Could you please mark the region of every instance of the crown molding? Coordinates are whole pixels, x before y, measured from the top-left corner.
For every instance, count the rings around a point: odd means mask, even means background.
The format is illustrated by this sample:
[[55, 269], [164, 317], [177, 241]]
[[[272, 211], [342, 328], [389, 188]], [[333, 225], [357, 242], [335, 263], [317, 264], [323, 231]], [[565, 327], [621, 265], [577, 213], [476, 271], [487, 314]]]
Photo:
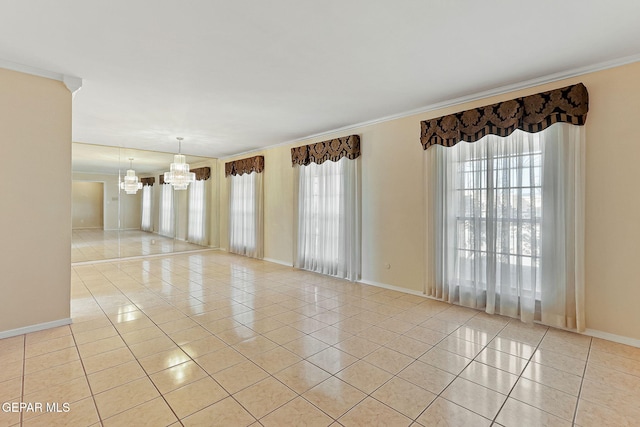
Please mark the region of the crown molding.
[[3, 68], [23, 73], [56, 80], [64, 83], [73, 96], [82, 88], [83, 82], [82, 78], [68, 75], [48, 70], [38, 68], [1, 59], [0, 60], [0, 68]]
[[344, 132], [350, 132], [356, 129], [398, 119], [425, 113], [483, 99], [558, 81], [633, 63], [640, 61], [640, 53], [613, 60], [602, 62], [547, 75], [540, 77], [471, 94], [435, 103], [414, 109], [342, 127], [309, 135], [280, 143], [219, 158], [223, 160], [237, 156], [245, 155], [270, 149], [302, 142], [309, 139], [322, 137]]
[[64, 75], [62, 80], [63, 82], [72, 94], [72, 97], [81, 89], [83, 84], [83, 80], [81, 78], [72, 76]]

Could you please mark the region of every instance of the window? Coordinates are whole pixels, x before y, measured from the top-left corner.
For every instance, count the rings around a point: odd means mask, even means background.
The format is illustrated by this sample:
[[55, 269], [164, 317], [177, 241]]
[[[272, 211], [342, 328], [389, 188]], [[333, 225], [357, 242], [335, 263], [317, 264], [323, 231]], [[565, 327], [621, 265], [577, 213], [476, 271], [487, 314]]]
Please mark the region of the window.
[[174, 227], [173, 190], [172, 184], [161, 184], [160, 200], [159, 203], [159, 228], [158, 233], [168, 237], [174, 237]]
[[343, 172], [340, 164], [335, 162], [327, 162], [321, 166], [314, 163], [302, 168], [300, 172], [301, 176], [300, 181], [303, 186], [301, 193], [301, 202], [304, 214], [300, 229], [306, 249], [305, 254], [312, 258], [315, 263], [327, 265], [338, 265], [340, 215], [345, 213], [343, 208], [341, 211], [343, 179]]
[[538, 134], [531, 134], [529, 142], [521, 149], [516, 148], [514, 143], [497, 154], [489, 141], [479, 141], [475, 148], [462, 143], [448, 150], [448, 155], [455, 157], [456, 178], [453, 184], [455, 203], [455, 248], [456, 278], [461, 286], [475, 284], [486, 291], [488, 276], [477, 271], [476, 264], [486, 265], [489, 258], [494, 258], [498, 275], [507, 276], [497, 278], [507, 280], [513, 292], [520, 286], [522, 292], [535, 293], [536, 299], [540, 299], [540, 276], [536, 273], [540, 264], [541, 219], [542, 213], [541, 181], [542, 155]]
[[306, 166], [295, 166], [297, 175], [298, 212], [296, 267], [357, 281], [360, 273], [359, 186], [359, 160], [343, 158], [336, 162], [326, 161], [321, 164], [311, 163]]
[[142, 191], [142, 208], [141, 229], [144, 231], [153, 231], [152, 216], [152, 198], [153, 186], [148, 185], [144, 185]]
[[488, 135], [472, 143], [460, 142], [451, 147], [436, 145], [425, 151], [428, 225], [427, 230], [427, 270], [426, 293], [447, 301], [529, 321], [537, 320], [553, 326], [574, 328], [582, 306], [578, 296], [583, 290], [583, 137], [582, 127], [564, 123], [557, 123], [540, 132], [532, 133], [517, 130], [507, 137]]
[[206, 232], [207, 228], [206, 224], [207, 212], [207, 186], [208, 180], [196, 180], [189, 186], [187, 239], [189, 242], [201, 245], [208, 245], [208, 237]]
[[229, 176], [229, 251], [236, 253], [262, 259], [262, 173], [252, 172]]

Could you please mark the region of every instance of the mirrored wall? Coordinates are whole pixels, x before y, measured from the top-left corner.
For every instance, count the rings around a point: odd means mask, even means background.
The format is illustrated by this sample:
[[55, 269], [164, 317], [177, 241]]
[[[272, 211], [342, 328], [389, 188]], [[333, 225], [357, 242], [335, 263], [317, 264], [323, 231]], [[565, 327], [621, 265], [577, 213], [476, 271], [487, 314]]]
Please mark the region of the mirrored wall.
[[[192, 171], [196, 170], [196, 184], [179, 191], [169, 184], [163, 183], [164, 172], [168, 171], [174, 159], [173, 153], [168, 153], [77, 143], [72, 144], [72, 263], [191, 251], [217, 247], [216, 207], [217, 199], [217, 159], [192, 156], [185, 156]], [[128, 169], [134, 170], [136, 175], [143, 184], [142, 188], [128, 193], [121, 186]]]

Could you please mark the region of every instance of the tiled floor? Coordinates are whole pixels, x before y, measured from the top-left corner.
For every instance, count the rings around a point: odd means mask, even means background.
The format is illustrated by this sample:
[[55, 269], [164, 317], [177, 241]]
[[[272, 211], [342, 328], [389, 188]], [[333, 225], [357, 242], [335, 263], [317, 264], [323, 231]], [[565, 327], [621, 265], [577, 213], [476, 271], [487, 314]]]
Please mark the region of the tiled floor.
[[211, 250], [199, 253], [73, 267], [72, 304], [73, 325], [0, 340], [0, 402], [69, 402], [69, 413], [0, 413], [0, 426], [97, 426], [180, 426], [340, 426], [614, 426], [640, 425], [640, 349], [507, 319], [398, 292], [347, 282]]
[[195, 244], [166, 237], [153, 233], [136, 230], [125, 230], [75, 229], [72, 233], [72, 263], [129, 257], [163, 254], [204, 249], [204, 247]]

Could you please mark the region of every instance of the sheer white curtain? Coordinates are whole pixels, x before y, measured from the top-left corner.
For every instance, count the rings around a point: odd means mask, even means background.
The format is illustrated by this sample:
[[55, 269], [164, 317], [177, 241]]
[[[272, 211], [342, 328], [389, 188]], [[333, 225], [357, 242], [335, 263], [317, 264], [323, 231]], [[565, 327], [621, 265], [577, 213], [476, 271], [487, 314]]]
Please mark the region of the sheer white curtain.
[[532, 134], [517, 130], [507, 138], [489, 135], [474, 143], [461, 142], [448, 148], [437, 145], [425, 150], [427, 208], [427, 264], [426, 293], [447, 301], [529, 321], [537, 320], [553, 326], [584, 329], [584, 279], [583, 275], [584, 207], [584, 139], [582, 127], [558, 122], [541, 132]]
[[141, 231], [153, 231], [152, 216], [153, 208], [152, 204], [153, 196], [153, 186], [148, 185], [144, 185], [142, 189], [142, 206], [141, 213], [142, 211], [141, 226]]
[[171, 184], [163, 184], [160, 186], [159, 209], [159, 222], [158, 233], [168, 237], [174, 237], [174, 220], [173, 197], [173, 189]]
[[207, 226], [206, 222], [207, 218], [207, 204], [208, 184], [209, 180], [197, 180], [189, 186], [187, 239], [189, 242], [205, 246], [209, 244], [208, 239]]
[[252, 172], [239, 175], [229, 175], [229, 248], [230, 252], [257, 258], [263, 258], [263, 173]]
[[352, 160], [344, 157], [337, 162], [327, 161], [319, 165], [314, 163], [304, 166], [294, 166], [296, 176], [297, 212], [297, 242], [295, 262], [296, 267], [348, 279], [354, 281], [359, 279], [361, 271], [359, 158]]

